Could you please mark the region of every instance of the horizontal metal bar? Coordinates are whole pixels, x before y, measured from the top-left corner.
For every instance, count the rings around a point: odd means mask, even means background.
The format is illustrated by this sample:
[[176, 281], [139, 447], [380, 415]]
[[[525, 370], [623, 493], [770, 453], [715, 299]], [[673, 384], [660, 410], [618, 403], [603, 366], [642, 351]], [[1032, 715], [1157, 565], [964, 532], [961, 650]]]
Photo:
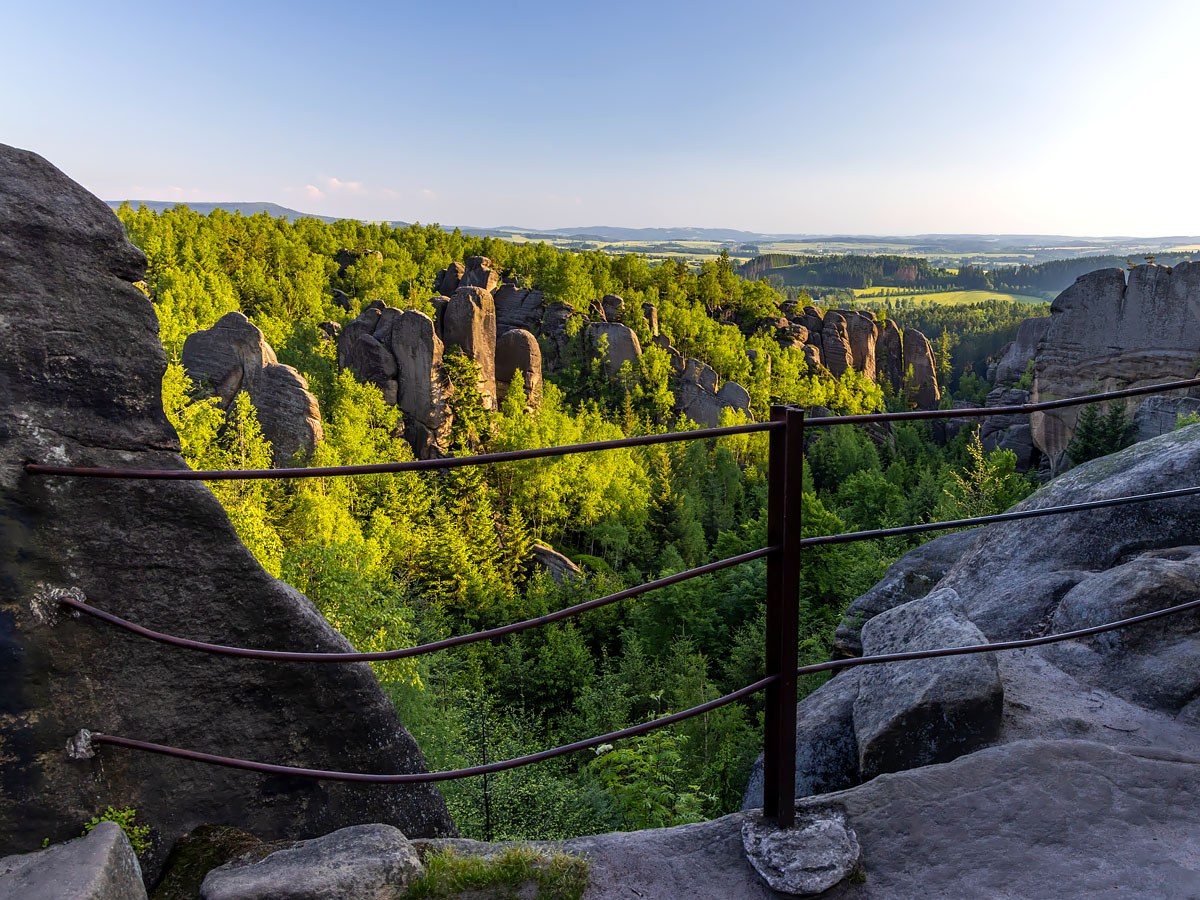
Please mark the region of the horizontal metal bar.
[[1200, 386], [1200, 377], [1186, 380], [1050, 401], [1010, 406], [936, 410], [922, 410], [842, 416], [811, 417], [806, 419], [806, 427], [828, 427], [836, 425], [968, 417], [985, 417], [999, 415], [1016, 415], [1073, 406]]
[[842, 659], [799, 667], [796, 672], [801, 675], [829, 671], [835, 671], [859, 666], [1020, 649], [1056, 643], [1120, 629], [1200, 608], [1200, 600], [1195, 600], [1171, 607], [1112, 622], [1067, 632], [1011, 641], [920, 651], [912, 651]]
[[90, 733], [90, 742], [123, 747], [221, 766], [264, 773], [326, 780], [391, 784], [437, 782], [499, 772], [558, 757], [608, 742], [639, 735], [700, 715], [760, 691], [778, 679], [778, 675], [762, 679], [739, 690], [695, 707], [641, 724], [563, 746], [508, 760], [468, 768], [432, 773], [380, 774], [341, 772], [277, 765], [226, 757], [100, 733]]
[[334, 652], [330, 653], [268, 650], [227, 646], [188, 639], [152, 630], [72, 598], [64, 597], [59, 600], [62, 605], [101, 620], [147, 639], [177, 647], [231, 657], [265, 660], [318, 663], [352, 663], [401, 659], [503, 636], [541, 626], [654, 590], [767, 556], [779, 548], [767, 547], [684, 571], [531, 619], [479, 632], [456, 636], [414, 647], [372, 652]]
[[24, 468], [27, 475], [190, 481], [285, 479], [364, 475], [450, 469], [461, 467], [568, 455], [692, 440], [715, 438], [766, 431], [780, 425], [768, 422], [640, 436], [604, 441], [446, 458], [344, 466], [265, 469], [199, 471], [188, 469], [133, 469], [53, 466], [27, 462]]
[[971, 527], [999, 522], [1027, 519], [1059, 514], [1189, 496], [1200, 494], [1200, 485], [1173, 490], [1058, 506], [1012, 512], [962, 519], [812, 537], [803, 539], [800, 543], [802, 547], [840, 544], [947, 529]]

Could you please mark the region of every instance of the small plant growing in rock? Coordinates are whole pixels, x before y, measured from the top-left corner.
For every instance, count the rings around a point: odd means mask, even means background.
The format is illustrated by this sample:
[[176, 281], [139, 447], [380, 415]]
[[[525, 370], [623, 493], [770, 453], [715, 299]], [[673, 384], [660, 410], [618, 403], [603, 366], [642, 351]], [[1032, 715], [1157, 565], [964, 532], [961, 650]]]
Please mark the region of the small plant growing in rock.
[[97, 826], [102, 822], [109, 821], [116, 823], [126, 835], [136, 855], [141, 856], [150, 848], [149, 836], [150, 827], [134, 825], [136, 810], [130, 806], [119, 810], [110, 805], [103, 813], [94, 817], [84, 824], [82, 836], [86, 836]]

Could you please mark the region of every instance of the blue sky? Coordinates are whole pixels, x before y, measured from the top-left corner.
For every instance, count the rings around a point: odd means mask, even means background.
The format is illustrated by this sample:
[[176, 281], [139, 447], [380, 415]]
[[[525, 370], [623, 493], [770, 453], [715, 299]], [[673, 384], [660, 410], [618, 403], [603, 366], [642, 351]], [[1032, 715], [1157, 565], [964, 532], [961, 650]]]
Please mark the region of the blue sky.
[[341, 3], [42, 3], [7, 10], [0, 61], [0, 141], [38, 151], [105, 199], [267, 200], [319, 214], [488, 226], [720, 226], [767, 232], [844, 233], [999, 232], [1160, 235], [1200, 233], [1200, 187], [1195, 174], [1200, 117], [1191, 108], [1200, 70], [1195, 45], [1200, 7], [1194, 0], [1055, 2], [671, 2]]

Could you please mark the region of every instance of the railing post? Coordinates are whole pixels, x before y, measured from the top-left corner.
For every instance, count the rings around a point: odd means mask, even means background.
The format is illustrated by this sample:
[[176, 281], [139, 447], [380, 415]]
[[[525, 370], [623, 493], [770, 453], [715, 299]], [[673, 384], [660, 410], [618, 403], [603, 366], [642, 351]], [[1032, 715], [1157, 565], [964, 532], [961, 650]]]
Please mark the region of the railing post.
[[768, 545], [780, 548], [767, 556], [766, 675], [778, 675], [780, 679], [766, 688], [764, 730], [764, 816], [774, 819], [781, 828], [793, 825], [796, 738], [799, 572], [799, 541], [801, 537], [801, 511], [804, 413], [802, 409], [774, 406], [771, 415], [772, 421], [782, 421], [784, 426], [770, 431], [768, 483]]

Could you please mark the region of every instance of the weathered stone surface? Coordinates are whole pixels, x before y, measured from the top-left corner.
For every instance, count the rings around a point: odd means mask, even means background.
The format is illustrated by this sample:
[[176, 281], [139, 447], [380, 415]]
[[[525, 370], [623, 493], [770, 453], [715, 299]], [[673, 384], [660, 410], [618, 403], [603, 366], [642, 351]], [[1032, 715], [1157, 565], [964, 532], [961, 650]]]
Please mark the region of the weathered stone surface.
[[799, 813], [793, 826], [783, 829], [757, 815], [751, 815], [742, 821], [742, 836], [745, 853], [755, 869], [771, 888], [784, 894], [810, 896], [822, 893], [845, 879], [857, 868], [861, 852], [857, 837], [840, 810], [830, 809], [806, 809]]
[[883, 611], [927, 595], [948, 571], [975, 542], [979, 535], [979, 531], [960, 531], [938, 537], [908, 552], [889, 568], [881, 581], [850, 604], [841, 623], [835, 632], [833, 657], [840, 658], [862, 655], [861, 628], [869, 620]]
[[255, 856], [262, 858], [274, 849], [281, 849], [292, 842], [266, 843], [239, 829], [226, 826], [203, 825], [197, 828], [174, 843], [166, 860], [162, 877], [154, 887], [150, 900], [196, 900], [199, 896], [202, 883], [209, 872], [237, 857], [249, 859]]
[[840, 377], [847, 369], [852, 367], [853, 359], [845, 317], [836, 311], [830, 311], [825, 316], [821, 333], [822, 360], [826, 368], [836, 377]]
[[[1127, 273], [1121, 269], [1105, 269], [1082, 276], [1055, 299], [1035, 363], [1034, 399], [1041, 401], [1192, 377], [1196, 372], [1197, 349], [1200, 345], [1200, 263], [1183, 262], [1173, 268], [1141, 264]], [[1057, 468], [1073, 433], [1080, 406], [1034, 413], [1031, 419], [1034, 441]], [[1126, 409], [1131, 412], [1141, 400], [1131, 398]]]
[[819, 348], [812, 344], [806, 344], [803, 349], [806, 363], [812, 368], [818, 368], [822, 366], [821, 354]]
[[428, 458], [440, 455], [448, 449], [449, 434], [453, 423], [453, 415], [447, 402], [453, 390], [443, 364], [443, 345], [430, 318], [418, 310], [408, 310], [399, 318], [392, 331], [390, 353], [396, 364], [398, 375], [397, 405], [405, 413], [406, 437], [418, 458]]
[[327, 339], [335, 342], [340, 334], [341, 330], [341, 325], [333, 320], [320, 323], [318, 327], [324, 336], [323, 340]]
[[[854, 704], [859, 692], [859, 676], [863, 669], [851, 669], [837, 675], [808, 696], [797, 706], [795, 796], [800, 797], [827, 793], [851, 787], [861, 781], [853, 717]], [[761, 754], [753, 766], [743, 800], [743, 809], [759, 808], [763, 803], [763, 759]]]
[[307, 381], [292, 366], [274, 365], [264, 370], [257, 397], [251, 396], [257, 411], [263, 434], [271, 443], [274, 463], [278, 467], [292, 463], [297, 453], [304, 459], [311, 454], [316, 444], [324, 440], [324, 432], [317, 399], [308, 391]]
[[602, 339], [607, 339], [607, 349], [604, 362], [606, 372], [611, 377], [616, 375], [624, 363], [628, 362], [636, 369], [642, 351], [637, 335], [627, 326], [619, 323], [593, 322], [588, 327], [589, 337], [594, 346], [599, 347]]
[[624, 299], [618, 295], [608, 294], [601, 298], [601, 306], [604, 312], [605, 319], [610, 322], [617, 322], [622, 314], [625, 304]]
[[361, 821], [391, 823], [415, 835], [453, 832], [442, 798], [430, 787], [301, 782], [102, 747], [91, 761], [68, 760], [63, 744], [82, 728], [284, 764], [357, 771], [409, 772], [424, 770], [425, 760], [368, 666], [259, 665], [189, 654], [81, 619], [46, 615], [37, 599], [55, 588], [71, 588], [112, 613], [160, 630], [239, 646], [316, 650], [351, 649], [306, 597], [266, 574], [239, 540], [220, 504], [202, 483], [35, 478], [24, 473], [26, 460], [85, 466], [185, 469], [177, 439], [161, 407], [160, 384], [166, 365], [152, 305], [132, 283], [143, 278], [145, 262], [109, 208], [33, 153], [0, 146], [0, 530], [0, 684], [4, 684], [0, 736], [0, 854], [27, 851], [44, 837], [59, 841], [78, 834], [82, 818], [118, 798], [154, 829], [152, 847], [141, 863], [153, 881], [171, 842], [204, 822], [228, 822], [268, 838], [307, 837]]
[[0, 858], [0, 900], [140, 900], [147, 900], [141, 870], [133, 850], [120, 827], [113, 822], [102, 822], [85, 837], [52, 846], [39, 852]]
[[540, 404], [542, 391], [542, 361], [540, 348], [536, 339], [530, 332], [522, 329], [513, 329], [503, 333], [497, 341], [496, 352], [496, 376], [499, 395], [501, 401], [507, 394], [509, 385], [516, 371], [521, 371], [526, 395], [530, 404], [535, 407]]
[[656, 305], [649, 302], [643, 302], [642, 307], [643, 313], [652, 336], [659, 337], [659, 326], [658, 311]]
[[[985, 451], [990, 452], [997, 449], [1013, 451], [1017, 459], [1017, 471], [1026, 472], [1037, 467], [1041, 456], [1034, 444], [1028, 414], [992, 415], [982, 420], [980, 428], [980, 440]], [[993, 407], [1022, 405], [1030, 402], [1030, 395], [1028, 391], [1011, 388], [997, 387], [988, 394], [984, 406]]]
[[1051, 316], [1043, 316], [1024, 320], [1019, 326], [1014, 341], [1007, 345], [997, 362], [993, 378], [996, 386], [1009, 386], [1022, 378], [1028, 365], [1036, 356], [1039, 344], [1044, 336], [1051, 320]]
[[[930, 424], [934, 440], [941, 444], [950, 443], [964, 428], [971, 429], [979, 427], [981, 419], [977, 417], [967, 416], [933, 420]], [[953, 402], [953, 409], [979, 409], [979, 404], [970, 401], [957, 400]]]
[[459, 286], [461, 280], [467, 268], [461, 263], [453, 262], [445, 269], [439, 271], [435, 278], [433, 288], [441, 295], [448, 296], [453, 295]]
[[889, 318], [881, 329], [876, 344], [876, 362], [877, 378], [887, 379], [896, 393], [900, 394], [903, 386], [904, 370], [904, 362], [901, 333], [894, 320]]
[[344, 292], [338, 289], [331, 289], [331, 294], [333, 299], [334, 305], [348, 312], [353, 311], [353, 305], [349, 296]]
[[372, 333], [379, 317], [375, 310], [367, 310], [343, 329], [338, 341], [338, 364], [340, 369], [350, 369], [361, 382], [374, 384], [380, 388], [386, 403], [396, 405], [398, 393], [396, 361], [390, 350], [374, 339]]
[[820, 335], [823, 331], [823, 315], [820, 310], [812, 306], [804, 306], [800, 324], [804, 325], [812, 335]]
[[846, 333], [851, 351], [852, 366], [873, 382], [876, 378], [876, 346], [879, 329], [872, 313], [852, 311], [840, 311], [846, 325]]
[[717, 392], [717, 399], [730, 408], [749, 414], [750, 408], [750, 398], [746, 389], [736, 382], [729, 381], [724, 383]]
[[[476, 287], [490, 293], [498, 288], [500, 284], [500, 275], [491, 269], [492, 263], [488, 257], [474, 256], [466, 259], [466, 269], [458, 283], [458, 288], [469, 287]], [[441, 293], [452, 294], [450, 290], [443, 289]]]
[[568, 335], [572, 322], [578, 315], [570, 305], [560, 302], [556, 302], [545, 308], [541, 333], [547, 343], [547, 351], [544, 361], [547, 367], [552, 371], [559, 369], [566, 363], [569, 343], [570, 339]]
[[360, 825], [345, 828], [273, 853], [259, 861], [242, 864], [235, 860], [212, 871], [204, 880], [201, 890], [202, 900], [376, 900], [401, 900], [407, 887], [424, 873], [424, 868], [411, 844], [398, 829], [385, 825]]
[[265, 367], [277, 364], [275, 353], [266, 341], [261, 331], [242, 313], [234, 311], [225, 314], [211, 328], [190, 334], [185, 341], [182, 353], [182, 362], [188, 376], [199, 389], [221, 398], [224, 407], [228, 407], [239, 391], [254, 391]]
[[531, 561], [536, 568], [546, 573], [551, 579], [560, 584], [567, 580], [582, 577], [582, 571], [569, 558], [544, 545], [534, 544], [531, 549]]
[[940, 392], [937, 380], [931, 344], [921, 332], [915, 329], [906, 329], [902, 334], [904, 366], [906, 374], [911, 367], [912, 375], [911, 381], [906, 381], [905, 388], [910, 394], [919, 409], [936, 409], [940, 400]]
[[523, 329], [535, 334], [540, 330], [542, 318], [544, 297], [541, 291], [517, 288], [508, 283], [500, 286], [494, 294], [494, 301], [496, 312], [497, 330], [500, 334], [513, 329]]
[[[987, 745], [998, 736], [1003, 706], [1003, 689], [994, 655], [979, 654], [877, 665], [863, 668], [853, 714], [861, 778], [947, 761]], [[864, 624], [861, 634], [864, 656], [986, 643], [982, 632], [967, 618], [955, 591], [941, 588], [924, 597], [879, 613]]]
[[496, 402], [495, 354], [496, 338], [496, 313], [493, 297], [486, 289], [476, 286], [461, 286], [452, 296], [447, 307], [442, 331], [445, 345], [458, 345], [467, 356], [475, 361], [480, 368], [479, 389], [484, 397], [484, 408], [494, 409]]
[[1133, 422], [1137, 429], [1136, 440], [1143, 441], [1171, 432], [1175, 429], [1180, 416], [1200, 416], [1200, 398], [1154, 395], [1145, 400], [1134, 415]]

